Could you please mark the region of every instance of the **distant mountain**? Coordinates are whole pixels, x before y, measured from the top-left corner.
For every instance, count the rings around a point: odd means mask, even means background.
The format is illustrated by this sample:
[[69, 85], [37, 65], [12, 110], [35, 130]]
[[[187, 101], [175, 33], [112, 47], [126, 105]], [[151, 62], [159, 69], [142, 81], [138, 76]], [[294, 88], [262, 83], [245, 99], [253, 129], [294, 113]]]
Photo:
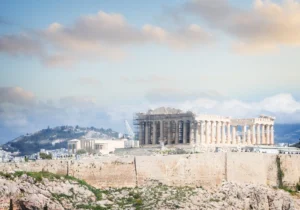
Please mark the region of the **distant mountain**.
[[275, 142], [278, 143], [285, 143], [294, 144], [299, 142], [300, 136], [300, 124], [275, 124], [274, 126], [275, 138]]
[[[83, 127], [75, 126], [77, 127], [67, 126], [59, 126], [57, 127], [44, 129], [32, 134], [23, 135], [17, 138], [2, 145], [2, 149], [6, 151], [15, 152], [19, 152], [19, 155], [27, 155], [38, 152], [39, 152], [41, 148], [51, 150], [49, 149], [67, 148], [67, 141], [71, 139], [78, 138], [118, 138], [118, 133], [110, 129], [99, 129], [92, 127]], [[300, 146], [299, 140], [300, 136], [300, 124], [275, 124], [274, 128], [275, 132], [275, 143], [286, 143], [293, 144], [298, 143], [299, 148]]]
[[2, 145], [2, 149], [6, 151], [13, 152], [19, 152], [19, 155], [29, 155], [33, 153], [39, 152], [41, 148], [49, 150], [61, 148], [67, 148], [67, 141], [71, 139], [78, 138], [118, 138], [118, 133], [110, 129], [105, 129], [101, 128], [99, 129], [92, 127], [88, 128], [88, 127], [59, 126], [57, 127], [44, 129], [32, 134], [23, 135], [17, 138]]

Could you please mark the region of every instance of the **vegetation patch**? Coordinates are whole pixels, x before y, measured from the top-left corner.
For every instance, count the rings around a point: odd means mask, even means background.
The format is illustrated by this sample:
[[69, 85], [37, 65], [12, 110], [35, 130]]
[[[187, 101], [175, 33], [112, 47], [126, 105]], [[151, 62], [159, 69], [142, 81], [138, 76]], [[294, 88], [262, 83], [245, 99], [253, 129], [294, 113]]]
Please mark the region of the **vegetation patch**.
[[63, 199], [72, 199], [73, 197], [74, 196], [70, 196], [62, 193], [58, 194], [54, 193], [51, 193], [52, 197], [57, 200], [59, 201]]
[[97, 210], [107, 210], [111, 208], [109, 207], [104, 207], [97, 205], [96, 206], [89, 204], [88, 205], [80, 204], [81, 205], [77, 205], [76, 208], [78, 209], [82, 209]]
[[49, 154], [44, 153], [40, 152], [39, 154], [41, 159], [52, 159], [52, 154], [51, 153]]
[[0, 172], [0, 175], [3, 176], [8, 179], [13, 180], [15, 176], [16, 177], [19, 177], [25, 174], [35, 179], [36, 182], [40, 182], [44, 179], [42, 178], [46, 178], [50, 180], [61, 179], [63, 178], [67, 180], [71, 180], [77, 182], [79, 185], [84, 186], [95, 195], [97, 201], [102, 199], [102, 193], [108, 193], [105, 191], [103, 191], [92, 186], [88, 184], [83, 180], [79, 179], [76, 178], [71, 176], [54, 174], [49, 172], [44, 171], [38, 172], [30, 172], [18, 171], [12, 174]]
[[[277, 171], [278, 187], [278, 188], [290, 193], [291, 195], [295, 195], [300, 189], [300, 185], [299, 183], [294, 187], [285, 186], [283, 183], [284, 172], [283, 171], [281, 168], [281, 166], [280, 157], [278, 156], [276, 157]], [[293, 188], [295, 189], [292, 189]]]
[[277, 174], [278, 186], [279, 188], [283, 188], [284, 187], [283, 185], [283, 181], [284, 173], [281, 168], [281, 163], [280, 158], [278, 155], [276, 158], [277, 170]]

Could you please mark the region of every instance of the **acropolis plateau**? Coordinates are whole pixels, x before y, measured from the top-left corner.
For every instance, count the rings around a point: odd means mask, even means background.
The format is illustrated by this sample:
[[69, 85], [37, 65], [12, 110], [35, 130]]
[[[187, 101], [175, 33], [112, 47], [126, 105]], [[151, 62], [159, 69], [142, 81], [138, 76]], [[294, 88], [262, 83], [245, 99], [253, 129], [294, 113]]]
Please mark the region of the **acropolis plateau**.
[[136, 115], [135, 124], [138, 125], [138, 131], [137, 133], [140, 145], [156, 145], [163, 141], [165, 145], [180, 145], [184, 144], [197, 145], [216, 145], [220, 146], [225, 145], [274, 145], [274, 126], [275, 118], [273, 117], [262, 115], [256, 118], [236, 119], [230, 117], [213, 115], [197, 115], [190, 111], [184, 112], [178, 109], [161, 107], [144, 113], [137, 113]]

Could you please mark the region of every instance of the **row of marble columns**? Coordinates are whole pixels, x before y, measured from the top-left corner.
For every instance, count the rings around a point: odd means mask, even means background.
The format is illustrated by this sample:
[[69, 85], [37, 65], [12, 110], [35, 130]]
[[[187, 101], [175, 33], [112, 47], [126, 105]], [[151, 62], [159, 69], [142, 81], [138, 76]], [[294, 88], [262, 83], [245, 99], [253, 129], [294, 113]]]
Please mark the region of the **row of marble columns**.
[[191, 139], [194, 139], [194, 144], [250, 144], [254, 145], [261, 144], [270, 145], [274, 144], [274, 132], [273, 125], [269, 124], [264, 124], [242, 125], [232, 125], [228, 122], [220, 121], [201, 121], [199, 122], [195, 122], [193, 127], [191, 128], [195, 130], [191, 132], [193, 135]]
[[160, 120], [162, 121], [149, 121], [140, 123], [139, 134], [140, 145], [141, 144], [146, 144], [144, 145], [153, 144], [159, 144], [160, 141], [163, 141], [168, 144], [179, 144], [179, 139], [181, 139], [181, 143], [185, 144], [188, 143], [190, 138], [189, 133], [189, 121], [175, 120], [170, 121], [166, 121]]
[[80, 147], [83, 149], [87, 151], [88, 152], [92, 152], [94, 149], [95, 142], [92, 140], [85, 140], [81, 143], [84, 144]]
[[[163, 141], [168, 144], [179, 144], [179, 136], [180, 134], [181, 143], [186, 144], [186, 143], [197, 144], [245, 144], [258, 145], [262, 144], [266, 145], [270, 145], [274, 144], [274, 132], [273, 125], [267, 124], [239, 125], [232, 125], [228, 122], [220, 121], [202, 121], [190, 123], [189, 121], [176, 120], [170, 121], [165, 121], [161, 120], [159, 121], [147, 121], [140, 124], [139, 136], [140, 144], [159, 144], [159, 141]], [[179, 128], [183, 129], [179, 132]]]

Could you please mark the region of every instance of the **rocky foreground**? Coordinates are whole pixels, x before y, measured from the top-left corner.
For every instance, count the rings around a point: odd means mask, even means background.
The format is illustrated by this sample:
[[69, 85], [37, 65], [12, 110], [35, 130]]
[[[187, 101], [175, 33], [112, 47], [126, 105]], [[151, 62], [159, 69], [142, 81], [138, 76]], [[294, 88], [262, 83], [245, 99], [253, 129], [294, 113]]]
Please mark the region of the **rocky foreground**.
[[104, 190], [97, 189], [89, 185], [85, 182], [69, 176], [61, 176], [45, 172], [34, 173], [16, 172], [12, 174], [6, 174], [0, 173], [0, 209], [9, 209], [11, 199], [14, 209], [46, 209], [50, 210], [77, 209], [90, 209], [94, 210], [109, 209], [206, 209], [231, 210], [235, 209], [240, 210], [256, 209], [289, 210], [300, 210], [300, 197], [299, 193], [289, 193], [285, 191], [257, 185], [247, 184], [240, 184], [225, 182], [217, 189], [213, 190], [207, 190], [200, 187], [196, 188], [182, 187], [171, 187], [155, 182], [150, 187], [136, 188], [108, 189]]

